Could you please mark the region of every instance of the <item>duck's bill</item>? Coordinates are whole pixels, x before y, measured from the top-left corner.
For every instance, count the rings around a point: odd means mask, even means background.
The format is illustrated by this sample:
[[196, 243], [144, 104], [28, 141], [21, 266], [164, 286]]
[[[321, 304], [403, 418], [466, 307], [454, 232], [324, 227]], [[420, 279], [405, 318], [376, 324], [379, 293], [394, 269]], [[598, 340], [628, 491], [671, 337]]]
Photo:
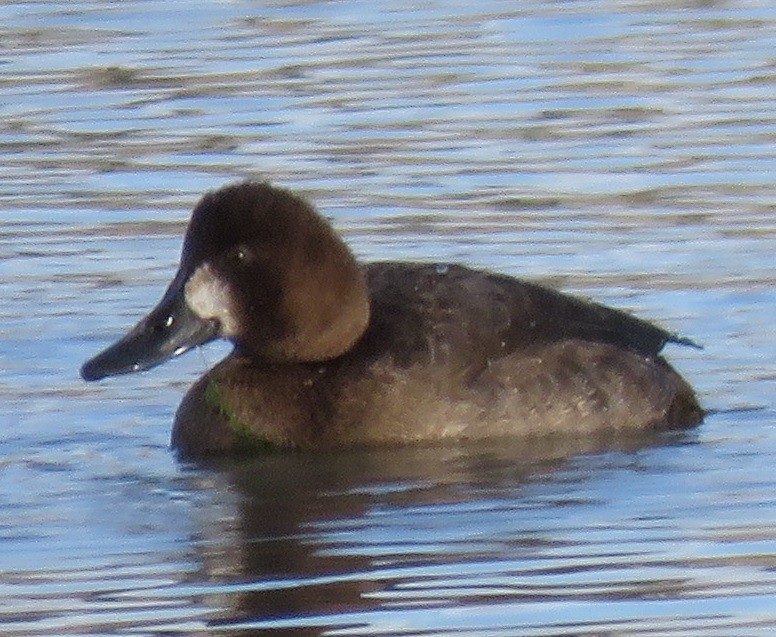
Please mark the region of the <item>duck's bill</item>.
[[98, 380], [110, 376], [131, 373], [146, 370], [156, 366], [197, 346], [212, 340], [218, 336], [218, 322], [211, 320], [205, 320], [197, 316], [187, 305], [182, 294], [171, 287], [160, 303], [122, 339], [84, 364], [81, 370], [81, 376], [88, 381]]

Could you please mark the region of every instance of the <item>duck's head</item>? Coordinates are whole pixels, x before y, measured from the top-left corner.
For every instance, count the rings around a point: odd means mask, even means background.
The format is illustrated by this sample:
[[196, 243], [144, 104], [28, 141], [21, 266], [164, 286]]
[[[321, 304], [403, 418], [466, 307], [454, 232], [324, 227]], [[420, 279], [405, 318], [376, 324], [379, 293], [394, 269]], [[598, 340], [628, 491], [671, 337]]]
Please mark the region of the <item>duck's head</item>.
[[200, 344], [221, 337], [231, 340], [242, 354], [268, 362], [320, 361], [334, 358], [349, 350], [365, 329], [369, 319], [369, 298], [363, 274], [349, 250], [325, 219], [305, 201], [287, 191], [265, 183], [245, 182], [205, 194], [194, 210], [185, 237], [179, 270], [158, 305], [122, 339], [83, 365], [81, 375], [88, 380], [149, 369]]

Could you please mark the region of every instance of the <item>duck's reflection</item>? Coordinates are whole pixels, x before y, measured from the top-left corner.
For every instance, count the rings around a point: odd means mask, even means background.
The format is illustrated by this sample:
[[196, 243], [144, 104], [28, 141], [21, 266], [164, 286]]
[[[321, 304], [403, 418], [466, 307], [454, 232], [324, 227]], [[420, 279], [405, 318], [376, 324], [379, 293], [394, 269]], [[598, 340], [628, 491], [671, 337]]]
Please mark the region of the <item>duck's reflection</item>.
[[[551, 482], [570, 457], [585, 454], [642, 449], [650, 446], [686, 443], [691, 433], [665, 435], [496, 441], [471, 445], [395, 448], [324, 454], [278, 454], [245, 461], [223, 461], [194, 469], [198, 479], [206, 481], [212, 500], [221, 499], [220, 508], [200, 511], [202, 527], [201, 550], [202, 572], [196, 575], [214, 586], [205, 603], [213, 607], [212, 624], [238, 631], [244, 625], [247, 635], [263, 630], [287, 634], [320, 634], [329, 627], [346, 625], [356, 616], [381, 608], [401, 581], [418, 575], [417, 566], [464, 563], [476, 557], [476, 543], [449, 541], [450, 535], [483, 539], [476, 512], [464, 518], [466, 528], [444, 529], [452, 520], [435, 519], [444, 531], [435, 539], [426, 522], [437, 507], [472, 505], [465, 510], [485, 509], [494, 492], [518, 505], [526, 483]], [[544, 542], [534, 534], [521, 544], [519, 528], [509, 530], [516, 554]]]

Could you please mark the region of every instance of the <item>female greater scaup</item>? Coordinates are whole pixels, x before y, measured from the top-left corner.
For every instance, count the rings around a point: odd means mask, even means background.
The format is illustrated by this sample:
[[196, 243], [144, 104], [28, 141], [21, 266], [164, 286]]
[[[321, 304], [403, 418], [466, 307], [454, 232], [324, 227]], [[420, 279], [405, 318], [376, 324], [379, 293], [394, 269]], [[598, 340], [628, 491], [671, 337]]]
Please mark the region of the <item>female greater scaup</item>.
[[384, 262], [360, 266], [327, 221], [299, 196], [265, 183], [245, 182], [206, 194], [194, 209], [184, 242], [180, 268], [159, 304], [128, 335], [85, 364], [80, 373], [87, 380], [148, 369], [207, 341], [223, 336], [234, 343], [234, 351], [191, 388], [176, 413], [171, 443], [185, 456], [220, 454], [270, 448], [324, 448], [501, 436], [563, 434], [687, 427], [699, 423], [704, 415], [689, 384], [658, 354], [666, 342], [692, 343], [626, 313], [508, 277], [458, 266]]

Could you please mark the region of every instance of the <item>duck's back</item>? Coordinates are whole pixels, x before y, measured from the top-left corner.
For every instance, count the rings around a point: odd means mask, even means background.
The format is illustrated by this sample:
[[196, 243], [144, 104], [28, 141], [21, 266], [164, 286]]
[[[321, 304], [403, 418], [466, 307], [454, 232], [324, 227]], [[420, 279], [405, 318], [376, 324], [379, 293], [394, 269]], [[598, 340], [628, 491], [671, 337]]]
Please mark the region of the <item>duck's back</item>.
[[690, 343], [665, 330], [622, 311], [574, 297], [534, 283], [455, 265], [431, 265], [384, 262], [365, 266], [372, 303], [369, 339], [374, 339], [374, 347], [391, 349], [400, 357], [446, 352], [455, 357], [471, 358], [471, 363], [515, 353], [521, 355], [550, 344], [575, 339], [591, 342], [606, 343], [647, 356], [656, 356], [667, 342]]

